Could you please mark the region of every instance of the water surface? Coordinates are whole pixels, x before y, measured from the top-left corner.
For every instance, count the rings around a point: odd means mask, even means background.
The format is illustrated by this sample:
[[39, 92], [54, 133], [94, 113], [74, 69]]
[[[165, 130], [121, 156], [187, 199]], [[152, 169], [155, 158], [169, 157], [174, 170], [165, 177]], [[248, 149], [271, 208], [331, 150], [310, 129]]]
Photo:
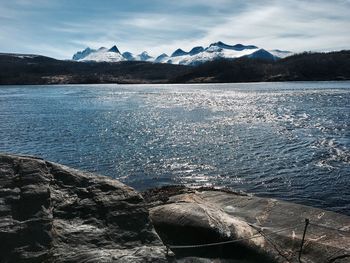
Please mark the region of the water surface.
[[140, 189], [169, 184], [228, 187], [235, 190], [242, 190], [265, 196], [279, 198], [350, 214], [350, 82], [299, 82], [291, 83], [225, 84], [191, 85], [73, 85], [51, 86], [0, 86], [0, 151], [13, 153], [34, 155], [77, 168], [110, 176]]

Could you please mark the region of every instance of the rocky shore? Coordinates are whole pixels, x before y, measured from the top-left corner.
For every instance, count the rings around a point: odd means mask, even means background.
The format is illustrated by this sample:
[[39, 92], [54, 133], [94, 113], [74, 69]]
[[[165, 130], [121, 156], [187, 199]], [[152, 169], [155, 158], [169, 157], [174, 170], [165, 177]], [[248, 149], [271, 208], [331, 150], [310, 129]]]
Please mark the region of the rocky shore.
[[[350, 217], [320, 209], [272, 199], [258, 197], [244, 193], [237, 193], [230, 191], [207, 188], [191, 189], [181, 186], [149, 190], [144, 195], [149, 207], [151, 220], [164, 243], [168, 244], [178, 258], [201, 257], [232, 260], [219, 262], [350, 262]], [[306, 230], [305, 238], [300, 255], [302, 261], [299, 261], [299, 253], [306, 224], [305, 219], [309, 220]], [[222, 242], [222, 245], [210, 245]], [[177, 245], [172, 248], [171, 244]], [[196, 244], [200, 246], [192, 246]]]
[[[180, 186], [173, 186], [150, 190], [141, 194], [126, 185], [107, 177], [86, 173], [34, 157], [0, 154], [0, 263], [25, 262], [299, 262], [299, 255], [302, 262], [350, 262], [350, 218], [344, 215], [309, 207], [272, 199], [262, 198], [242, 193], [207, 188], [193, 189]], [[305, 228], [305, 218], [311, 220], [306, 229], [305, 239], [302, 244], [302, 239]]]
[[141, 195], [129, 187], [107, 177], [83, 173], [73, 169], [39, 159], [28, 157], [0, 155], [0, 262], [146, 262], [167, 262], [166, 255], [166, 249], [156, 233], [149, 219], [148, 213]]

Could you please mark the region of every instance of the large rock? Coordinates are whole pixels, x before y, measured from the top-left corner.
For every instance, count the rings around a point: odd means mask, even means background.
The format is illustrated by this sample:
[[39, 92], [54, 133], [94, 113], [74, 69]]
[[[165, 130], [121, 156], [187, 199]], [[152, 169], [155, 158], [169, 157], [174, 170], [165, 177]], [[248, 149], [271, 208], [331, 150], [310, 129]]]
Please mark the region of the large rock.
[[[307, 230], [301, 256], [302, 262], [314, 263], [319, 262], [350, 262], [350, 217], [332, 212], [310, 207], [272, 199], [262, 198], [240, 193], [235, 193], [228, 191], [220, 191], [213, 189], [191, 189], [183, 187], [165, 187], [148, 191], [144, 195], [149, 204], [151, 219], [158, 233], [165, 243], [169, 245], [179, 260], [185, 262], [208, 262], [206, 258], [216, 258], [217, 262], [299, 262], [299, 254], [306, 218], [310, 220]], [[171, 245], [198, 245], [233, 240], [239, 240], [233, 243], [212, 246], [179, 248]]]
[[[350, 262], [350, 220], [347, 216], [309, 207], [276, 200], [212, 189], [191, 189], [183, 187], [172, 187], [150, 190], [144, 194], [147, 204], [139, 194], [129, 187], [109, 178], [81, 172], [67, 167], [35, 158], [0, 154], [0, 263], [26, 262], [167, 262], [173, 259], [166, 257], [166, 248], [155, 232], [149, 219], [148, 208], [155, 227], [162, 239], [175, 253], [178, 262], [246, 262], [297, 262], [304, 226], [304, 218], [310, 219], [302, 252], [302, 262], [315, 263], [320, 262]], [[224, 245], [184, 248], [177, 248], [171, 245], [191, 245], [213, 243], [230, 241]]]
[[162, 262], [167, 262], [165, 248], [149, 221], [148, 212], [140, 195], [129, 187], [109, 178], [80, 172], [60, 165], [35, 158], [7, 155], [0, 155], [0, 263], [21, 262]]

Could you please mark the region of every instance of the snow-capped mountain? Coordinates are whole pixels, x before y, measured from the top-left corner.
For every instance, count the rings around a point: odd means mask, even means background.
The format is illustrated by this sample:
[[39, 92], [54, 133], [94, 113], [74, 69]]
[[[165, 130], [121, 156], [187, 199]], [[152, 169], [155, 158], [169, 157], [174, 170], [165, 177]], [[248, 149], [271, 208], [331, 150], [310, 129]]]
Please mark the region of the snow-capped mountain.
[[78, 52], [74, 54], [72, 59], [77, 61], [82, 60], [86, 57], [92, 53], [96, 52], [97, 51], [88, 47], [87, 49], [86, 47], [86, 49], [82, 51], [78, 51]]
[[168, 59], [169, 61], [169, 56], [166, 54], [164, 53], [160, 55], [153, 61], [156, 63], [167, 63]]
[[97, 50], [88, 48], [82, 51], [80, 51], [73, 55], [73, 60], [80, 61], [85, 61], [106, 62], [118, 62], [127, 60], [121, 54], [117, 47], [115, 45], [109, 49], [102, 47]]
[[245, 45], [239, 44], [233, 45], [229, 45], [220, 41], [212, 44], [205, 48], [201, 46], [194, 47], [188, 52], [181, 49], [180, 48], [176, 50], [169, 56], [164, 53], [155, 57], [151, 56], [145, 51], [140, 54], [135, 55], [128, 51], [121, 54], [116, 45], [109, 49], [102, 47], [97, 50], [88, 48], [73, 55], [73, 60], [80, 61], [112, 62], [127, 61], [145, 61], [157, 63], [166, 63], [186, 65], [197, 65], [206, 62], [222, 58], [229, 59], [233, 59], [241, 57], [270, 60], [275, 60], [289, 56], [293, 54], [292, 52], [279, 50], [266, 50], [253, 45]]
[[139, 61], [148, 61], [153, 62], [154, 60], [155, 59], [151, 56], [145, 51], [140, 54], [136, 56], [136, 60]]

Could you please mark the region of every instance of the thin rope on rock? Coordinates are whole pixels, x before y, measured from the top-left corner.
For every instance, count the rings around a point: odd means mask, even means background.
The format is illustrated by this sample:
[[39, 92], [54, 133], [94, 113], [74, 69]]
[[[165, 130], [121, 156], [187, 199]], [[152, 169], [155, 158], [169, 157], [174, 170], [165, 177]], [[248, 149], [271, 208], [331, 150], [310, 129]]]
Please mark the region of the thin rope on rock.
[[314, 226], [327, 229], [336, 231], [345, 233], [349, 233], [350, 235], [350, 230], [343, 230], [339, 228], [336, 228], [320, 224], [312, 223], [310, 222], [309, 224], [313, 226]]
[[[173, 249], [177, 249], [196, 248], [206, 247], [215, 246], [229, 244], [239, 242], [256, 238], [261, 237], [263, 236], [259, 233], [256, 234], [250, 237], [231, 240], [219, 242], [202, 244], [190, 245], [167, 245], [168, 248]], [[269, 233], [264, 233], [264, 235], [270, 235], [286, 231], [287, 230], [294, 229], [298, 226], [303, 224], [305, 223], [299, 223], [292, 227], [285, 228]]]
[[[259, 232], [250, 237], [218, 242], [202, 244], [190, 245], [166, 245], [167, 251], [167, 256], [169, 249], [181, 249], [198, 248], [216, 246], [230, 244], [247, 240], [250, 240], [255, 238], [262, 237], [266, 238], [271, 235], [293, 229], [301, 225], [305, 225], [302, 239], [298, 257], [299, 262], [302, 262], [301, 257], [303, 250], [304, 241], [306, 236], [306, 230], [309, 224], [310, 225], [336, 231], [346, 233], [350, 233], [350, 231], [339, 229], [341, 228], [335, 228], [328, 226], [320, 224], [315, 223], [311, 223], [309, 219], [305, 219], [305, 221], [297, 224], [292, 227], [283, 228], [276, 231], [273, 231], [269, 233], [265, 233], [262, 231], [269, 228], [267, 227], [262, 227], [250, 224], [249, 225], [254, 228]], [[345, 258], [350, 257], [349, 253], [344, 255], [341, 255], [335, 258]], [[332, 260], [328, 262], [334, 262], [332, 258]]]

